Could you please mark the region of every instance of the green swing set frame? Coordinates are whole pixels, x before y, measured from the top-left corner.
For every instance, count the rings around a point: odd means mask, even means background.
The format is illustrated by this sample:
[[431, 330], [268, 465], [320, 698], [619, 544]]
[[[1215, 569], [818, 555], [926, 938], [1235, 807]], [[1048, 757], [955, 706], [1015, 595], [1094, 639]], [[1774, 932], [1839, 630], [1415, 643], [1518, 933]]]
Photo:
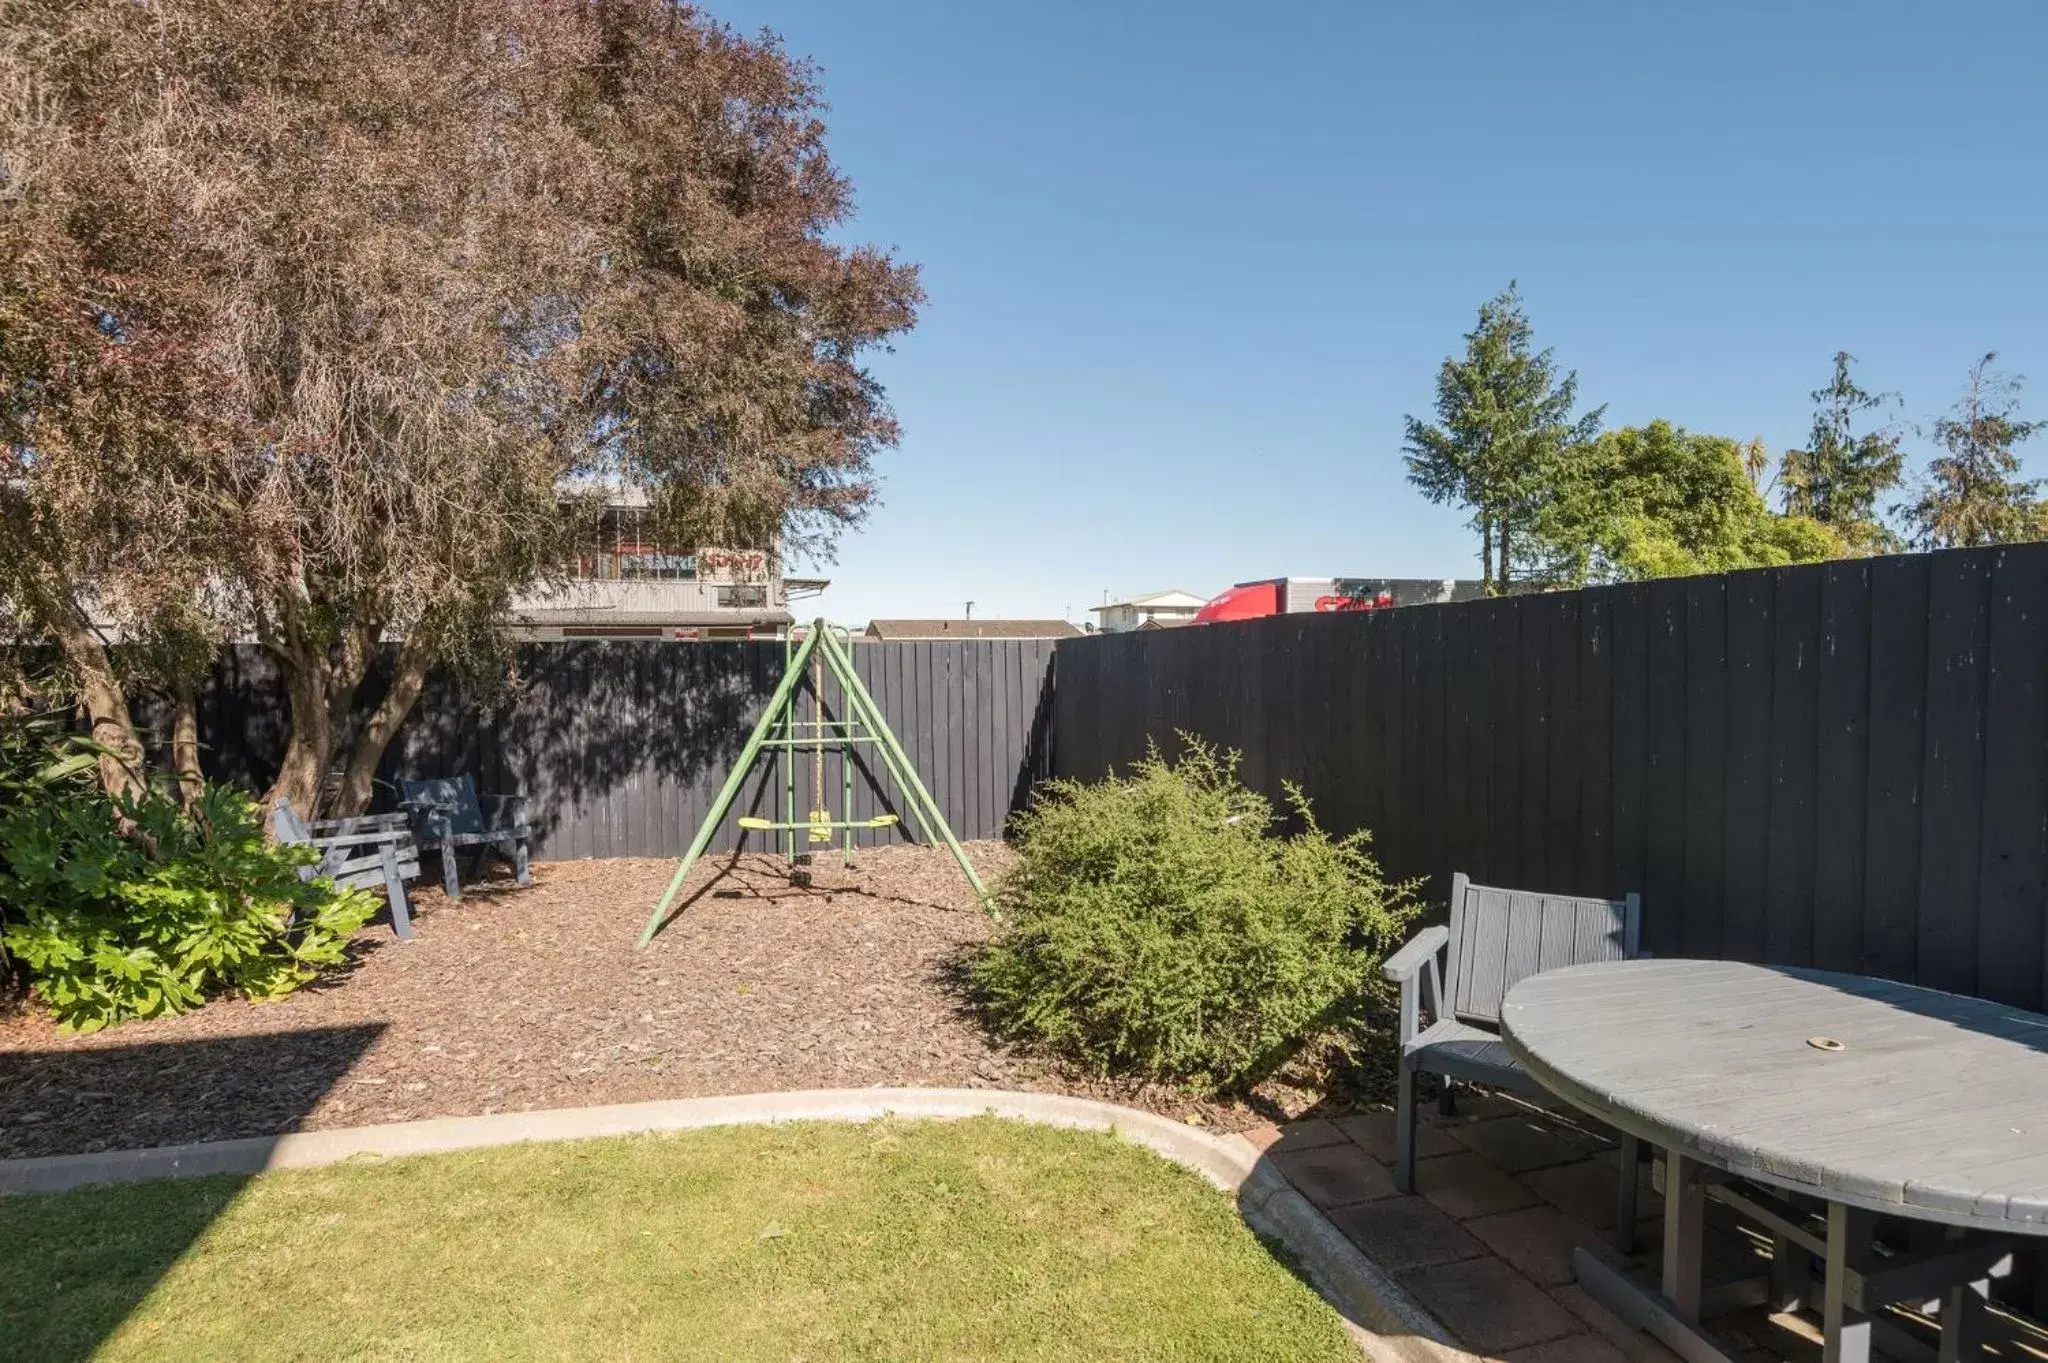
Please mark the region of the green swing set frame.
[[[986, 910], [999, 917], [986, 887], [853, 666], [848, 646], [821, 617], [813, 622], [799, 643], [785, 639], [786, 670], [637, 941], [644, 949], [664, 925], [691, 869], [700, 859], [765, 749], [781, 748], [794, 760], [799, 751], [810, 751], [820, 768], [826, 750], [843, 753], [841, 818], [818, 817], [829, 812], [815, 807], [806, 820], [796, 818], [796, 761], [785, 761], [784, 819], [776, 821], [744, 816], [737, 821], [742, 829], [782, 834], [788, 860], [796, 864], [798, 835], [829, 844], [835, 831], [843, 834], [844, 863], [852, 865], [856, 831], [895, 825], [901, 817], [894, 813], [862, 820], [852, 818], [853, 754], [862, 744], [875, 747], [928, 839], [934, 832], [944, 841]], [[796, 705], [805, 671], [820, 664], [814, 685], [819, 717], [808, 721], [795, 718]], [[839, 720], [824, 719], [823, 673], [827, 671], [838, 680], [845, 703]], [[823, 790], [814, 792], [813, 804], [822, 803]]]

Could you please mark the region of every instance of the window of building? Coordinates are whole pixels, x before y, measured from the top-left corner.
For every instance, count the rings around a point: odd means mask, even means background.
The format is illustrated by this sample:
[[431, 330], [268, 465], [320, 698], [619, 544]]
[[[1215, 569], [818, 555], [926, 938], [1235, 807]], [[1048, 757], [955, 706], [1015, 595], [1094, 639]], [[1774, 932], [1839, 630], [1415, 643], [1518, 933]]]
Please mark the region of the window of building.
[[592, 541], [578, 556], [571, 573], [574, 577], [587, 580], [689, 580], [697, 578], [695, 554], [677, 546], [662, 543], [653, 526], [653, 519], [643, 507], [617, 507], [607, 509], [595, 530]]
[[740, 584], [736, 585], [719, 586], [716, 590], [716, 603], [721, 608], [739, 609], [752, 608], [765, 608], [768, 604], [766, 584]]

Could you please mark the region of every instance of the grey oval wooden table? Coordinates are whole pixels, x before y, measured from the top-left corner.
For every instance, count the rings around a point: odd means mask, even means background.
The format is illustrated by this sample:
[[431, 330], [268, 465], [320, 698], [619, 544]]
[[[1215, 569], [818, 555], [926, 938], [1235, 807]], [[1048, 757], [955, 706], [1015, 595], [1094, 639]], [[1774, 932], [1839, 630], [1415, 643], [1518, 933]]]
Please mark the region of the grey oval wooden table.
[[[1718, 961], [1638, 960], [1566, 968], [1525, 978], [1506, 996], [1500, 1020], [1509, 1051], [1541, 1084], [1579, 1109], [1666, 1151], [1665, 1306], [1697, 1327], [1699, 1208], [1713, 1170], [1827, 1202], [1825, 1325], [1828, 1359], [1867, 1357], [1869, 1331], [1857, 1290], [1880, 1273], [1859, 1259], [1872, 1214], [1885, 1213], [1992, 1233], [2048, 1235], [2048, 1017], [1989, 1002], [1861, 976]], [[1959, 1272], [1996, 1253], [1997, 1239], [1969, 1238], [1978, 1259], [1957, 1258]], [[1946, 1320], [1944, 1351], [1963, 1358], [1975, 1347], [1966, 1337], [1951, 1344]], [[1957, 1320], [1976, 1304], [1955, 1295]]]

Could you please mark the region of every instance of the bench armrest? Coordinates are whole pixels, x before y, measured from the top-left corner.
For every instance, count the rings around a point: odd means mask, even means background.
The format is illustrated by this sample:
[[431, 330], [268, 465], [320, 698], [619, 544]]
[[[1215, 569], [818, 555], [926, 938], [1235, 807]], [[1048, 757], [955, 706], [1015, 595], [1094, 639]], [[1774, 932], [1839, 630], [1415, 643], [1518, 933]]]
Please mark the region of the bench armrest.
[[1432, 1017], [1441, 1017], [1444, 1007], [1441, 981], [1436, 959], [1450, 937], [1447, 927], [1437, 925], [1423, 930], [1383, 963], [1382, 972], [1386, 979], [1400, 983], [1400, 999], [1398, 1037], [1404, 1053], [1420, 1034], [1425, 1006]]
[[1437, 925], [1425, 929], [1383, 962], [1382, 975], [1389, 981], [1404, 982], [1412, 978], [1426, 966], [1432, 963], [1449, 938], [1448, 927]]

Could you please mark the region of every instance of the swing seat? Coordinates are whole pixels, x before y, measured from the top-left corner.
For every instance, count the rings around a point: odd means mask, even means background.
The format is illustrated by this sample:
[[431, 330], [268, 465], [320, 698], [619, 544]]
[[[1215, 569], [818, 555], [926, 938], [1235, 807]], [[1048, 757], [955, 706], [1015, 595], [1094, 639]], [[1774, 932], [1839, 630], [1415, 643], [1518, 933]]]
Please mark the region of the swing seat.
[[900, 822], [900, 816], [892, 813], [865, 820], [809, 822], [775, 822], [750, 816], [743, 816], [737, 821], [741, 828], [756, 831], [770, 831], [816, 829], [870, 829], [890, 826]]

